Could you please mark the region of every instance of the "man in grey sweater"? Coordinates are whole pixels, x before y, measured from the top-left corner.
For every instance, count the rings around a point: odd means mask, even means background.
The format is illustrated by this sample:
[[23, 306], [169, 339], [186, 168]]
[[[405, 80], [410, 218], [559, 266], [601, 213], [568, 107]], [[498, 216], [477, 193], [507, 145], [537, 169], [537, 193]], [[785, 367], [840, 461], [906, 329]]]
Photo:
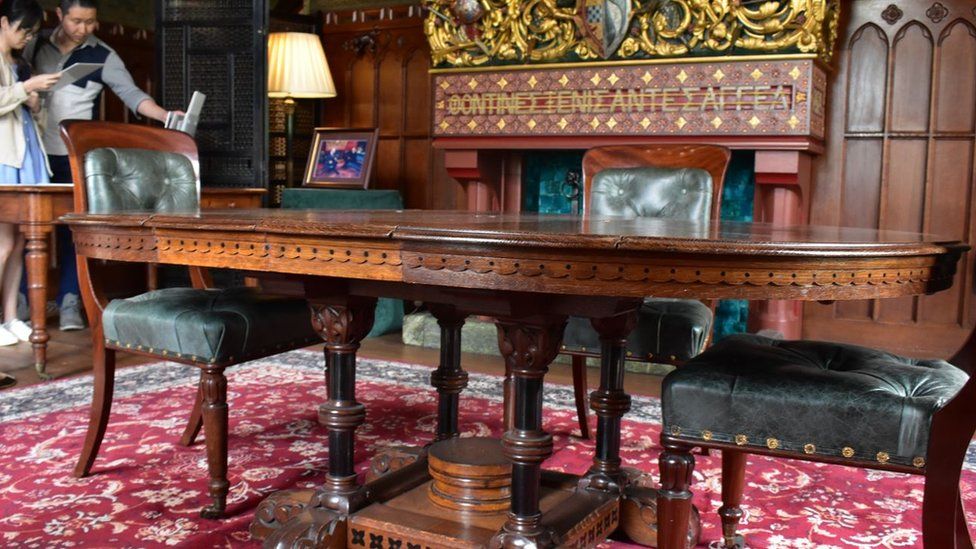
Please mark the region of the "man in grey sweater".
[[[42, 139], [53, 173], [52, 182], [63, 183], [72, 181], [66, 146], [60, 136], [59, 125], [65, 119], [98, 119], [101, 92], [107, 86], [136, 114], [164, 122], [168, 113], [146, 93], [137, 87], [118, 54], [93, 34], [97, 27], [97, 0], [62, 0], [56, 11], [61, 22], [54, 30], [42, 32], [25, 50], [24, 56], [32, 65], [35, 73], [57, 73], [76, 63], [95, 63], [104, 65], [101, 69], [48, 95], [44, 104], [47, 111], [47, 122], [43, 130]], [[61, 330], [79, 330], [85, 327], [80, 305], [74, 247], [69, 231], [59, 225], [58, 230], [58, 253], [61, 270], [58, 297]]]

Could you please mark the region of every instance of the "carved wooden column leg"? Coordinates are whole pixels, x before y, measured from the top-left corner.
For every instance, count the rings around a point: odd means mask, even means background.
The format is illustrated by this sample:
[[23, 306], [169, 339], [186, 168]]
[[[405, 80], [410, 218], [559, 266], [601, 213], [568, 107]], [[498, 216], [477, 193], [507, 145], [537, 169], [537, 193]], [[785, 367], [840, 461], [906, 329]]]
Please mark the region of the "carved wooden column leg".
[[20, 227], [26, 239], [25, 248], [27, 252], [25, 258], [30, 316], [32, 327], [32, 333], [30, 339], [33, 348], [35, 369], [42, 380], [51, 378], [46, 372], [46, 355], [47, 343], [50, 339], [46, 327], [46, 312], [48, 267], [49, 263], [49, 246], [48, 242], [51, 232], [51, 226], [30, 225]]
[[226, 499], [230, 485], [227, 478], [228, 456], [228, 406], [226, 398], [227, 382], [223, 367], [207, 366], [201, 371], [200, 392], [202, 399], [202, 413], [206, 438], [207, 459], [209, 476], [209, 492], [213, 500], [212, 504], [200, 511], [203, 518], [214, 519], [221, 518], [226, 508]]
[[319, 407], [319, 422], [329, 429], [329, 467], [324, 485], [310, 494], [306, 491], [286, 491], [275, 493], [260, 504], [250, 528], [253, 537], [264, 540], [264, 547], [345, 547], [345, 518], [365, 503], [366, 495], [356, 480], [354, 465], [354, 430], [365, 421], [365, 407], [355, 398], [355, 359], [359, 344], [373, 326], [376, 298], [350, 297], [338, 302], [312, 303], [312, 323], [325, 342], [326, 377], [328, 388], [328, 400]]
[[630, 409], [631, 399], [624, 391], [624, 381], [626, 349], [626, 339], [636, 326], [637, 316], [635, 311], [629, 313], [607, 318], [591, 320], [591, 324], [600, 335], [601, 343], [601, 356], [600, 387], [590, 395], [591, 407], [598, 417], [595, 456], [594, 461], [584, 481], [587, 487], [606, 490], [620, 491], [623, 487], [624, 475], [621, 469], [620, 449], [621, 429], [621, 418]]
[[357, 485], [354, 467], [354, 430], [365, 421], [365, 406], [355, 400], [355, 361], [360, 342], [372, 328], [376, 302], [376, 298], [355, 298], [349, 300], [346, 305], [335, 305], [313, 306], [313, 324], [325, 341], [325, 351], [328, 374], [328, 401], [319, 406], [319, 422], [329, 429], [329, 470], [325, 484], [317, 493], [312, 503], [346, 514], [355, 510], [355, 497], [362, 489]]
[[497, 320], [499, 346], [507, 367], [512, 372], [515, 392], [513, 427], [505, 433], [502, 440], [503, 452], [513, 462], [511, 507], [507, 521], [502, 530], [492, 540], [491, 547], [506, 547], [547, 546], [552, 543], [551, 536], [541, 525], [542, 516], [539, 505], [541, 482], [541, 463], [552, 454], [552, 436], [542, 430], [543, 379], [549, 365], [558, 354], [565, 325], [565, 317], [553, 318], [536, 318], [529, 321]]
[[439, 396], [438, 405], [438, 422], [436, 440], [445, 440], [459, 435], [458, 414], [459, 394], [468, 384], [468, 374], [460, 366], [461, 340], [461, 332], [466, 315], [449, 306], [434, 305], [429, 308], [437, 320], [441, 330], [440, 359], [439, 367], [431, 374], [431, 383], [437, 390]]
[[691, 447], [685, 444], [672, 441], [662, 436], [663, 452], [660, 457], [661, 488], [658, 492], [658, 507], [657, 511], [658, 529], [658, 549], [685, 549], [689, 522], [692, 512], [692, 494], [689, 488], [691, 483], [694, 466], [694, 457], [691, 453]]
[[732, 450], [722, 450], [722, 495], [723, 503], [718, 512], [721, 518], [724, 542], [727, 549], [740, 548], [745, 547], [743, 538], [736, 534], [737, 525], [744, 514], [740, 506], [744, 485], [746, 458], [746, 453]]

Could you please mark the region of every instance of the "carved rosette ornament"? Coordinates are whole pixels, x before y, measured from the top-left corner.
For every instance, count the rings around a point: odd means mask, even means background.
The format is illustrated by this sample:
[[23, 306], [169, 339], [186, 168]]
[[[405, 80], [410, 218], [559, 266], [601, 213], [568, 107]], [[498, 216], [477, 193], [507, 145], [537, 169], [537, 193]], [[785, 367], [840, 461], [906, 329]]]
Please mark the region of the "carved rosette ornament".
[[888, 24], [893, 25], [899, 21], [903, 17], [904, 13], [897, 5], [893, 4], [889, 4], [886, 9], [882, 12], [881, 16]]
[[435, 66], [460, 68], [512, 63], [525, 64], [542, 62], [656, 58], [689, 55], [727, 55], [733, 53], [812, 53], [827, 63], [831, 59], [838, 32], [840, 0], [771, 0], [763, 2], [683, 0], [577, 0], [573, 3], [555, 0], [423, 0], [430, 13], [424, 23]]
[[926, 11], [926, 15], [933, 23], [937, 24], [944, 20], [949, 15], [949, 11], [941, 2], [936, 2]]

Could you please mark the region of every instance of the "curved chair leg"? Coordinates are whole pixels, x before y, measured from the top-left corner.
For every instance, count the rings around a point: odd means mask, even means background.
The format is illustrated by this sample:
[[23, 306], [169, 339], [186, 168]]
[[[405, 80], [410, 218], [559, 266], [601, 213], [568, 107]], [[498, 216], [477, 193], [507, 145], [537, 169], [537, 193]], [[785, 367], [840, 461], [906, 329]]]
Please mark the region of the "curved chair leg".
[[692, 512], [692, 495], [690, 488], [695, 460], [690, 446], [661, 438], [664, 450], [659, 459], [661, 486], [657, 498], [658, 511], [657, 518], [659, 549], [686, 549], [689, 522]]
[[[193, 445], [203, 425], [202, 409], [203, 399], [202, 392], [198, 389], [193, 409], [189, 418], [183, 434], [180, 440], [180, 444], [187, 447]], [[201, 372], [201, 379], [203, 375]]]
[[590, 439], [590, 432], [587, 415], [588, 404], [587, 391], [587, 373], [586, 356], [572, 355], [572, 373], [575, 401], [582, 439]]
[[115, 350], [105, 348], [104, 341], [100, 334], [93, 334], [93, 359], [94, 387], [89, 426], [82, 451], [74, 471], [75, 477], [83, 477], [89, 474], [104, 436], [109, 418], [114, 389], [115, 361]]
[[957, 500], [956, 517], [956, 549], [973, 549], [973, 545], [969, 530], [964, 507], [962, 502], [961, 493]]
[[958, 528], [959, 484], [962, 462], [961, 456], [957, 465], [943, 468], [933, 465], [943, 460], [931, 459], [926, 473], [922, 509], [922, 522], [923, 544], [926, 549], [939, 549], [953, 547], [959, 547], [957, 536]]
[[229, 489], [229, 482], [227, 478], [228, 446], [227, 440], [228, 424], [228, 405], [226, 401], [226, 380], [223, 367], [207, 366], [201, 371], [200, 390], [203, 398], [202, 413], [206, 435], [206, 442], [209, 479], [209, 493], [214, 501], [200, 512], [203, 518], [215, 519], [222, 517], [226, 508], [226, 499]]
[[718, 512], [721, 518], [725, 548], [730, 549], [744, 547], [744, 542], [736, 533], [737, 526], [743, 515], [743, 511], [740, 507], [744, 485], [746, 458], [746, 454], [742, 452], [733, 450], [722, 450], [722, 497], [723, 503]]

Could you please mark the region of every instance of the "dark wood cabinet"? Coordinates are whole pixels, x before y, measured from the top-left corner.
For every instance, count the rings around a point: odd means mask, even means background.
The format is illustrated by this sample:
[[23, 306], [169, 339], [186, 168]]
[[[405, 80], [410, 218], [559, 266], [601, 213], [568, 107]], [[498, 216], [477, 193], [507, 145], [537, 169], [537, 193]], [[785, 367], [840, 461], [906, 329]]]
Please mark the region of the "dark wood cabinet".
[[158, 98], [165, 108], [185, 108], [194, 90], [208, 95], [196, 136], [200, 154], [201, 181], [205, 186], [228, 187], [266, 187], [268, 179], [268, 102], [266, 96], [266, 81], [268, 10], [266, 2], [249, 0], [155, 0], [158, 85]]

